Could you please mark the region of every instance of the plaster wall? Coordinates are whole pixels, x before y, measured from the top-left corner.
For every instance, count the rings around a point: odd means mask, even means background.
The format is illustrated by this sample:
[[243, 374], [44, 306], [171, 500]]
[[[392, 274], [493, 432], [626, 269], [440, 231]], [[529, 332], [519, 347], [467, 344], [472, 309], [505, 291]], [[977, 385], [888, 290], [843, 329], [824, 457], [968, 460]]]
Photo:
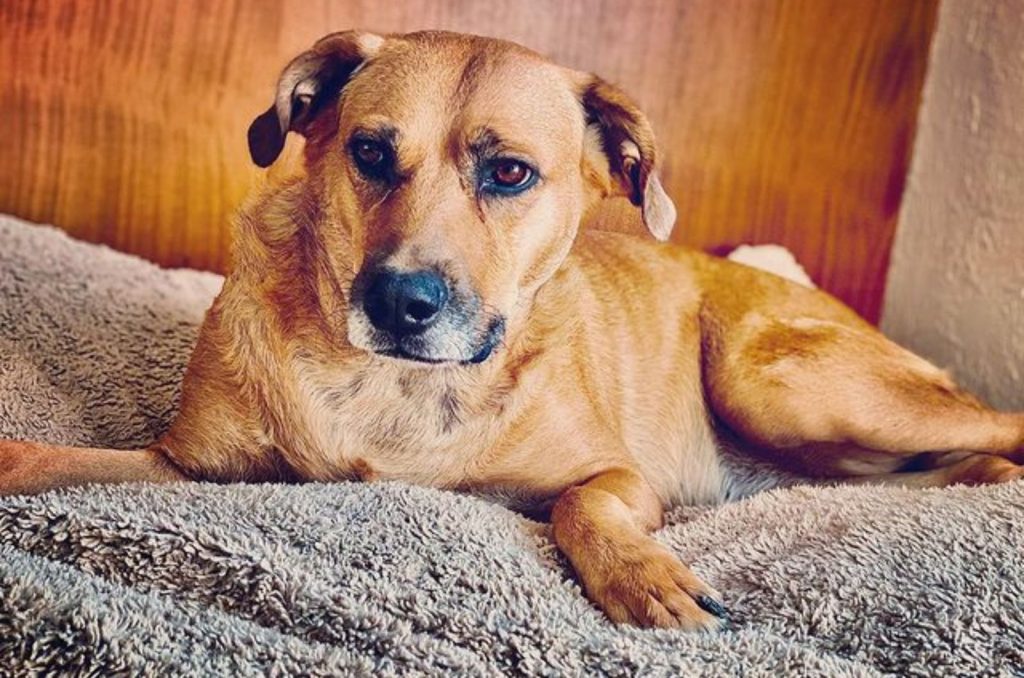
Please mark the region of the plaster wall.
[[943, 0], [932, 48], [910, 175], [894, 244], [881, 326], [890, 337], [951, 371], [960, 382], [999, 408], [1024, 409], [1024, 0]]

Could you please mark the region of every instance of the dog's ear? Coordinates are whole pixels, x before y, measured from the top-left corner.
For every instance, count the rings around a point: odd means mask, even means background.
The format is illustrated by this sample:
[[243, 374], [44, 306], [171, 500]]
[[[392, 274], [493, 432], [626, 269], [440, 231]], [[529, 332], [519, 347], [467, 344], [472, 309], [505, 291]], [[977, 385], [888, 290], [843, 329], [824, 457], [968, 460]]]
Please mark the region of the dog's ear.
[[248, 130], [248, 140], [250, 155], [255, 164], [265, 168], [272, 164], [282, 151], [287, 133], [293, 131], [305, 135], [309, 124], [320, 111], [324, 110], [326, 104], [334, 100], [356, 69], [377, 50], [384, 40], [381, 36], [365, 32], [347, 31], [332, 34], [320, 39], [314, 46], [291, 61], [280, 76], [274, 103], [253, 121]]
[[597, 130], [603, 153], [607, 158], [613, 184], [611, 194], [628, 196], [632, 203], [642, 208], [643, 221], [651, 233], [659, 240], [668, 240], [676, 219], [676, 210], [671, 200], [664, 190], [655, 172], [656, 154], [654, 135], [649, 121], [624, 92], [595, 76], [589, 75], [584, 80], [580, 96], [588, 124]]

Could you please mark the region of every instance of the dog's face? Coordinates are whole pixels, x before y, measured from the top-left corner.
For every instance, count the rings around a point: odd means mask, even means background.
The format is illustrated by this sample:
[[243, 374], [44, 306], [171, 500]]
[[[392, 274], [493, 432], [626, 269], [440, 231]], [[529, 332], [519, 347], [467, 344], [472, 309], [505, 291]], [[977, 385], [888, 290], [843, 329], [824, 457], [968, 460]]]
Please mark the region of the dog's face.
[[326, 245], [349, 249], [348, 270], [334, 273], [348, 285], [348, 340], [357, 347], [383, 355], [429, 364], [482, 362], [490, 356], [521, 309], [568, 255], [587, 204], [604, 195], [625, 194], [643, 208], [645, 221], [657, 237], [668, 237], [675, 211], [655, 178], [653, 137], [647, 121], [622, 93], [592, 76], [561, 68], [512, 43], [446, 33], [427, 33], [390, 37], [351, 32], [331, 35], [292, 62], [282, 75], [277, 101], [250, 129], [250, 149], [257, 164], [268, 166], [282, 149], [284, 133], [292, 129], [306, 136], [306, 165], [314, 184], [322, 191], [322, 210], [338, 233], [324, 235]]

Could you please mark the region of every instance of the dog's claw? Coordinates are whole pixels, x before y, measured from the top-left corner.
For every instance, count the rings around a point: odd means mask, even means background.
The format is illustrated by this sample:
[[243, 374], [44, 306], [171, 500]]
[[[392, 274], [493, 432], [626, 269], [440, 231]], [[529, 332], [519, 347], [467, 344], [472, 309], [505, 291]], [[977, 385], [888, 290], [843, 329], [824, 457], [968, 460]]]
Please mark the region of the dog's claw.
[[705, 595], [702, 595], [697, 597], [696, 601], [701, 608], [707, 612], [723, 620], [728, 621], [729, 617], [727, 610], [722, 604], [709, 596]]

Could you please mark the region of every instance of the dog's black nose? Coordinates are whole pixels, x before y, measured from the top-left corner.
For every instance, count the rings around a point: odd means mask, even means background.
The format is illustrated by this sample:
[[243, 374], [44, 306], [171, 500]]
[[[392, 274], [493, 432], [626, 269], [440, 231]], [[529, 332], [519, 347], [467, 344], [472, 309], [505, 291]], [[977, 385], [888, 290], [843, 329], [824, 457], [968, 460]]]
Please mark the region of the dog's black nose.
[[364, 296], [363, 307], [372, 324], [379, 329], [397, 335], [408, 335], [423, 332], [435, 323], [444, 307], [448, 297], [448, 288], [444, 281], [437, 273], [426, 271], [403, 273], [383, 269], [372, 276]]

